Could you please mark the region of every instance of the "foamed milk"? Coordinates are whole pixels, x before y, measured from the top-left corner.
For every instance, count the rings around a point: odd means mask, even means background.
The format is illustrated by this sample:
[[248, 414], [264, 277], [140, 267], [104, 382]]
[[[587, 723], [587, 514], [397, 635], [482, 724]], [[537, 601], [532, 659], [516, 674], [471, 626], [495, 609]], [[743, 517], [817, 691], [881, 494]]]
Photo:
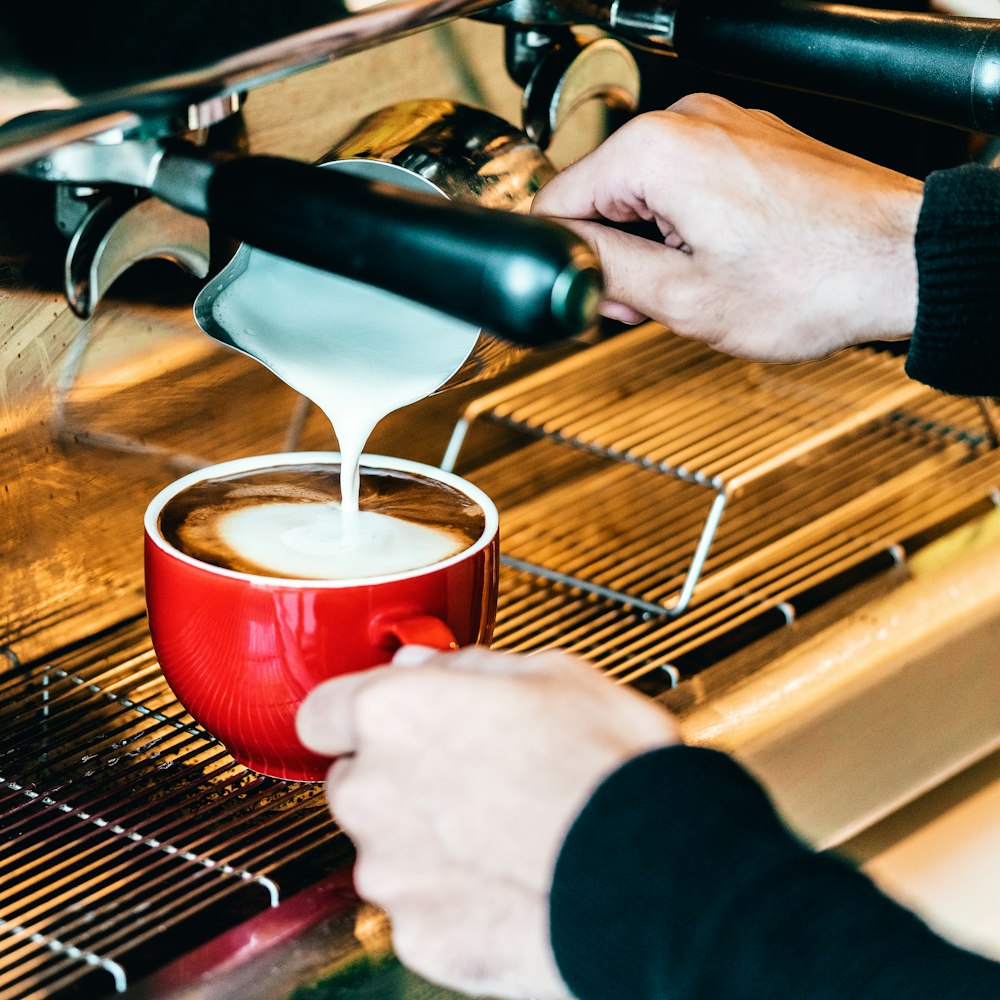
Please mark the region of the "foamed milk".
[[436, 563], [464, 550], [481, 536], [485, 526], [485, 512], [474, 500], [447, 484], [412, 473], [365, 468], [361, 477], [363, 509], [357, 519], [350, 539], [344, 540], [338, 466], [319, 463], [271, 467], [206, 479], [196, 483], [171, 498], [160, 513], [159, 526], [164, 538], [174, 547], [200, 561], [240, 572], [296, 579], [355, 579], [393, 574]]
[[220, 525], [221, 540], [252, 562], [278, 575], [291, 578], [351, 579], [392, 574], [438, 562], [465, 548], [463, 541], [426, 526], [369, 511], [361, 511], [352, 525], [350, 536], [345, 540], [343, 512], [337, 504], [285, 504], [276, 503], [248, 508], [228, 515]]

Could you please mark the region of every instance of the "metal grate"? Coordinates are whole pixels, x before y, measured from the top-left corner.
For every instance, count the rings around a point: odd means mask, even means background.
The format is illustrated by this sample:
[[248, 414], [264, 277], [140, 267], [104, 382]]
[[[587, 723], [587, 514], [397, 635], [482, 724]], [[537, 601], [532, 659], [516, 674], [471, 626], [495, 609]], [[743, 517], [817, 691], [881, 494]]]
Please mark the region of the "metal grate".
[[544, 436], [734, 494], [753, 481], [849, 431], [927, 394], [925, 388], [901, 375], [902, 360], [885, 353], [864, 350], [844, 352], [822, 361], [783, 366], [748, 362], [722, 355], [699, 343], [674, 336], [655, 324], [647, 324], [480, 398], [466, 409], [453, 434], [443, 466], [453, 468], [467, 432], [476, 419], [488, 419], [536, 436]]
[[[739, 643], [740, 635], [778, 627], [864, 575], [904, 558], [908, 547], [989, 506], [1000, 478], [1000, 457], [995, 452], [963, 457], [949, 450], [936, 453], [853, 500], [843, 500], [852, 487], [836, 474], [851, 472], [849, 454], [822, 479], [807, 475], [815, 504], [789, 507], [795, 497], [791, 483], [747, 506], [726, 523], [693, 604], [682, 617], [651, 611], [649, 601], [676, 586], [698, 527], [690, 518], [686, 538], [676, 531], [678, 508], [664, 483], [636, 472], [615, 470], [616, 476], [599, 475], [504, 513], [503, 524], [516, 523], [504, 542], [507, 554], [526, 545], [543, 571], [524, 570], [522, 561], [504, 556], [508, 568], [502, 579], [502, 610], [494, 642], [501, 647], [527, 650], [556, 645], [579, 652], [622, 681], [635, 682], [655, 672], [681, 677], [712, 661], [712, 645]], [[611, 504], [619, 521], [644, 506], [655, 506], [663, 516], [630, 522], [622, 536], [587, 531]], [[894, 442], [897, 470], [912, 456], [905, 440]], [[866, 458], [876, 471], [887, 453], [875, 448]]]
[[298, 786], [260, 777], [235, 764], [223, 748], [192, 723], [169, 692], [151, 652], [145, 622], [139, 618], [47, 661], [10, 670], [0, 681], [0, 737], [3, 747], [0, 800], [0, 875], [6, 888], [0, 913], [0, 999], [59, 996], [102, 996], [121, 989], [155, 960], [192, 943], [183, 927], [203, 914], [200, 937], [213, 936], [226, 926], [210, 909], [225, 899], [230, 923], [272, 906], [310, 877], [308, 860], [344, 853], [318, 786]]
[[764, 479], [803, 460], [818, 449], [926, 395], [921, 386], [901, 376], [900, 360], [874, 351], [848, 351], [824, 361], [792, 366], [770, 366], [729, 358], [649, 324], [480, 398], [468, 407], [456, 425], [442, 465], [454, 468], [469, 430], [477, 420], [487, 420], [617, 461], [647, 469], [706, 490], [709, 502], [701, 517], [697, 541], [688, 558], [681, 584], [664, 608], [677, 615], [688, 608], [728, 503]]
[[654, 676], [676, 680], [710, 662], [718, 649], [790, 621], [874, 570], [902, 561], [909, 549], [998, 501], [1000, 454], [979, 402], [934, 394], [905, 378], [898, 357], [862, 350], [810, 365], [765, 367], [725, 358], [651, 327], [628, 334], [490, 394], [468, 408], [453, 437], [446, 464], [453, 464], [464, 437], [477, 419], [504, 424], [539, 440], [476, 474], [476, 480], [502, 504], [504, 576], [496, 645], [525, 651], [553, 645], [574, 649], [620, 680], [635, 683]]

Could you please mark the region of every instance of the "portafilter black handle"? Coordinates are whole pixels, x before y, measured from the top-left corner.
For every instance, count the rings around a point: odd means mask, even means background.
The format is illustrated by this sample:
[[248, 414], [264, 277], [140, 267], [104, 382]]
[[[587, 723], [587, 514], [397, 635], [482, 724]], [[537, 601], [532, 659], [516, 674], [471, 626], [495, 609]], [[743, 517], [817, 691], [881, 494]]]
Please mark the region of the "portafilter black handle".
[[717, 72], [806, 91], [835, 96], [987, 134], [1000, 134], [1000, 21], [878, 9], [804, 0], [678, 0], [673, 19], [672, 46], [679, 57]]
[[184, 155], [166, 154], [160, 162], [151, 189], [161, 197], [256, 248], [378, 287], [462, 319], [516, 343], [533, 346], [554, 342], [585, 331], [595, 322], [603, 286], [596, 254], [570, 230], [551, 221], [452, 201], [283, 158], [254, 156], [211, 163]]

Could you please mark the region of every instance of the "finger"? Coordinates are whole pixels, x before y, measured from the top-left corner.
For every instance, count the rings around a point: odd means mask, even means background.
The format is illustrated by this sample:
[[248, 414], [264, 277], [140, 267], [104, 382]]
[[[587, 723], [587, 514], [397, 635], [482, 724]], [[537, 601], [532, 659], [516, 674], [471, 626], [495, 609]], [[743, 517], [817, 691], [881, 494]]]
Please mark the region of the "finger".
[[505, 675], [513, 676], [538, 672], [538, 668], [531, 658], [522, 654], [493, 650], [480, 646], [468, 646], [451, 653], [444, 654], [436, 660], [434, 665], [449, 671], [482, 674]]
[[296, 728], [298, 736], [303, 745], [315, 753], [331, 757], [355, 752], [357, 745], [357, 736], [354, 715], [354, 704], [359, 690], [385, 675], [390, 668], [380, 667], [340, 676], [324, 682], [312, 690], [305, 698], [297, 713]]
[[606, 300], [601, 305], [599, 310], [601, 315], [610, 320], [629, 325], [635, 325], [649, 318], [627, 304]]
[[637, 164], [653, 155], [644, 142], [645, 126], [638, 128], [632, 123], [615, 133], [593, 151], [562, 170], [547, 182], [534, 197], [530, 213], [563, 219], [603, 219], [622, 223], [648, 220], [648, 214], [642, 214], [644, 204], [640, 188], [643, 170], [654, 164]]
[[416, 645], [403, 645], [395, 653], [391, 661], [393, 666], [409, 667], [425, 665], [443, 651], [432, 647]]
[[400, 856], [408, 861], [428, 838], [426, 832], [427, 819], [419, 812], [419, 805], [408, 794], [408, 779], [404, 768], [380, 762], [372, 763], [362, 757], [341, 757], [329, 770], [325, 787], [328, 804], [333, 817], [358, 847], [364, 846], [370, 855], [373, 851], [386, 855], [386, 862], [398, 862]]
[[681, 287], [693, 278], [692, 255], [682, 249], [655, 243], [594, 222], [575, 220], [564, 220], [567, 225], [581, 236], [596, 250], [601, 261], [605, 286], [605, 303], [617, 303], [630, 307], [637, 314], [650, 317], [669, 326], [674, 326], [674, 318], [670, 303], [672, 289]]
[[400, 897], [415, 896], [432, 899], [441, 889], [441, 878], [453, 864], [441, 850], [437, 838], [427, 835], [427, 823], [411, 823], [401, 826], [393, 813], [385, 816], [379, 829], [370, 831], [370, 836], [350, 834], [356, 850], [353, 878], [355, 889], [362, 898], [388, 910]]
[[600, 218], [602, 213], [597, 209], [595, 186], [589, 178], [590, 172], [587, 161], [596, 155], [596, 151], [567, 167], [550, 180], [534, 195], [530, 208], [530, 213], [560, 219], [589, 219]]

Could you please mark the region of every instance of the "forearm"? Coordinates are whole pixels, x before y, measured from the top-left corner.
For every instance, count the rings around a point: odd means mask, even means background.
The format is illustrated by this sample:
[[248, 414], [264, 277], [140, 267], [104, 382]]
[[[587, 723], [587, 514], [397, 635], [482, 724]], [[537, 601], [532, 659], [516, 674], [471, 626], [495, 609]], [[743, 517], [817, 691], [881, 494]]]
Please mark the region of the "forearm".
[[927, 181], [915, 241], [919, 288], [917, 319], [906, 363], [907, 374], [942, 391], [965, 395], [1000, 395], [1000, 171], [973, 164], [932, 174]]
[[736, 1000], [831, 1000], [848, 996], [861, 1000], [1000, 997], [1000, 966], [959, 950], [936, 938], [920, 921], [880, 894], [868, 880], [834, 858], [812, 854], [788, 833], [755, 783], [729, 759], [706, 750], [674, 747], [632, 761], [601, 786], [575, 824], [559, 857], [551, 900], [552, 938], [561, 973], [580, 1000], [692, 1000], [713, 996]]

